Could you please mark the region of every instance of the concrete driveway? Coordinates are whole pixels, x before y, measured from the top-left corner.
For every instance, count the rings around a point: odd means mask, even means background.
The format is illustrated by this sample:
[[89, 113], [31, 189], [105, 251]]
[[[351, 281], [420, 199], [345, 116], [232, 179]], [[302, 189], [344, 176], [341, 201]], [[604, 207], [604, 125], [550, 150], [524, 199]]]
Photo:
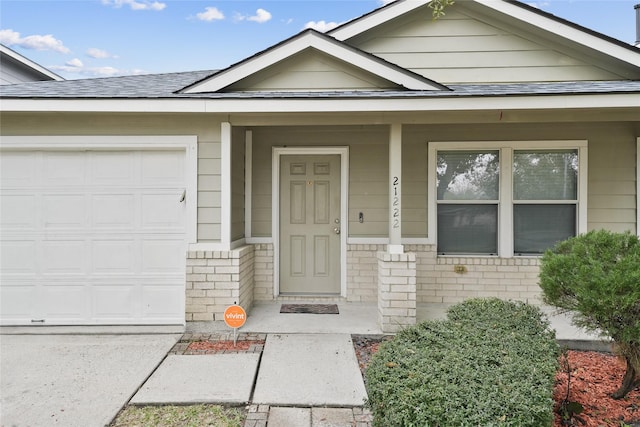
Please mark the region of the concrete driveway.
[[79, 426], [86, 427], [107, 425], [150, 375], [181, 336], [180, 334], [146, 334], [142, 335], [0, 335], [0, 425], [4, 427], [19, 426]]

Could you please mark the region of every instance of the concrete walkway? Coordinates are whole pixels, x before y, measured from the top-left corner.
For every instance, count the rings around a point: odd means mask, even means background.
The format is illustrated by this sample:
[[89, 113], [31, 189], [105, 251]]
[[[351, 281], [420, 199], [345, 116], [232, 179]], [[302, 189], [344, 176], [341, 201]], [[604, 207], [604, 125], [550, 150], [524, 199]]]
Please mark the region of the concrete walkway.
[[101, 427], [109, 424], [114, 417], [160, 363], [182, 335], [0, 335], [0, 425], [5, 427], [18, 426], [30, 426]]
[[265, 342], [262, 357], [257, 353], [247, 353], [196, 355], [170, 354], [131, 400], [131, 404], [177, 404], [214, 403], [240, 405], [250, 404], [245, 427], [288, 427], [339, 427], [366, 427], [371, 425], [371, 416], [363, 407], [367, 395], [350, 334], [264, 334]]
[[[366, 393], [350, 335], [381, 335], [377, 325], [376, 304], [340, 304], [340, 315], [279, 314], [279, 302], [267, 304], [256, 304], [239, 334], [266, 341], [247, 353], [196, 355], [185, 355], [171, 348], [186, 349], [187, 343], [176, 344], [182, 335], [171, 329], [172, 334], [161, 334], [163, 328], [75, 328], [0, 328], [0, 401], [1, 407], [0, 426], [103, 426], [109, 423], [125, 404], [167, 404], [216, 403], [242, 406], [249, 405], [245, 427], [354, 427], [369, 427], [373, 418], [363, 405]], [[609, 346], [597, 337], [578, 330], [571, 325], [569, 317], [545, 308], [559, 339], [573, 348], [607, 350]], [[231, 340], [234, 334], [221, 322], [187, 323], [185, 338], [205, 334], [213, 334]], [[446, 306], [435, 304], [418, 308], [418, 321], [445, 317]]]

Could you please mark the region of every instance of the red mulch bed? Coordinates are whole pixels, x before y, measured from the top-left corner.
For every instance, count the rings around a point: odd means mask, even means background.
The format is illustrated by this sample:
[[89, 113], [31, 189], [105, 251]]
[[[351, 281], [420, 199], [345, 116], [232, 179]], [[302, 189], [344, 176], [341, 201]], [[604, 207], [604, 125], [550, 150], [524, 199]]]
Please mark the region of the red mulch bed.
[[[640, 426], [640, 386], [628, 394], [625, 399], [615, 400], [609, 396], [620, 386], [625, 370], [625, 363], [614, 355], [596, 352], [574, 351], [568, 351], [568, 360], [571, 371], [571, 379], [569, 400], [579, 402], [584, 408], [584, 412], [563, 424], [560, 415], [556, 414], [554, 427], [572, 426], [593, 427], [623, 427], [627, 425]], [[377, 351], [382, 341], [390, 338], [373, 338], [361, 336], [354, 336], [353, 340], [358, 360], [363, 376], [371, 356]], [[566, 388], [567, 374], [561, 371], [556, 375], [556, 384], [554, 390], [554, 397], [557, 409], [566, 395]]]
[[219, 341], [199, 341], [191, 342], [187, 348], [188, 351], [209, 351], [213, 352], [234, 351], [247, 351], [254, 345], [264, 345], [264, 340], [239, 340], [235, 343], [231, 340], [221, 340]]
[[[624, 399], [614, 400], [610, 396], [621, 384], [626, 367], [625, 363], [619, 358], [613, 355], [595, 352], [568, 351], [568, 360], [571, 371], [571, 376], [569, 400], [580, 403], [584, 407], [584, 412], [574, 417], [570, 422], [563, 424], [560, 415], [556, 414], [555, 426], [580, 426], [589, 427], [612, 426], [623, 426], [622, 422], [628, 424], [640, 422], [640, 387], [628, 394]], [[557, 407], [566, 396], [567, 378], [567, 372], [559, 372], [556, 376], [556, 385], [554, 391], [554, 397]]]

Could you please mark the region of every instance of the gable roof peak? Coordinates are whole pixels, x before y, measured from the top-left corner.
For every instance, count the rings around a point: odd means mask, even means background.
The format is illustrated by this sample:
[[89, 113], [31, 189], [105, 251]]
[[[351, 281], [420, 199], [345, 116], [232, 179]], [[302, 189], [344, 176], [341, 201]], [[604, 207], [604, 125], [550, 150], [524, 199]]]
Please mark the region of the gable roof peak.
[[366, 71], [394, 83], [398, 86], [411, 90], [448, 90], [447, 87], [420, 75], [388, 62], [383, 59], [346, 44], [326, 34], [313, 29], [306, 29], [299, 33], [268, 49], [254, 55], [213, 75], [184, 88], [177, 92], [185, 94], [218, 92], [247, 77], [254, 75], [303, 51], [313, 49], [355, 67]]

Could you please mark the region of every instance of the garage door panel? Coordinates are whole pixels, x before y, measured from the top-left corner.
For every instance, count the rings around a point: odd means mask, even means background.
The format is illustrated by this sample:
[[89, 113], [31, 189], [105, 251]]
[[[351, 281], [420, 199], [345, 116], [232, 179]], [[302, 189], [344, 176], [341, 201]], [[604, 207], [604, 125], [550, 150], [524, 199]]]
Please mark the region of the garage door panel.
[[89, 161], [91, 173], [90, 178], [91, 185], [100, 186], [107, 185], [111, 187], [116, 186], [126, 186], [137, 183], [135, 167], [139, 155], [125, 152], [93, 152]]
[[151, 273], [166, 272], [173, 273], [184, 267], [184, 259], [185, 255], [183, 242], [175, 240], [146, 239], [142, 241], [141, 246], [142, 250], [141, 259], [141, 273]]
[[38, 157], [29, 152], [5, 152], [0, 158], [0, 181], [4, 188], [25, 188], [34, 187], [39, 180], [37, 165]]
[[184, 162], [171, 151], [159, 151], [157, 152], [142, 152], [141, 171], [141, 184], [155, 186], [175, 186], [176, 182], [182, 182], [184, 174]]
[[98, 274], [107, 275], [134, 274], [136, 271], [135, 266], [137, 263], [137, 257], [135, 256], [137, 249], [137, 242], [133, 240], [94, 240], [92, 243], [92, 272]]
[[151, 285], [149, 286], [144, 286], [142, 290], [142, 316], [148, 318], [170, 318], [183, 317], [184, 306], [181, 304], [175, 304], [175, 302], [184, 300], [184, 291], [174, 286], [157, 286]]
[[2, 267], [0, 271], [3, 279], [1, 284], [4, 286], [4, 278], [13, 275], [22, 275], [35, 276], [37, 273], [36, 267], [37, 251], [37, 244], [35, 240], [30, 240], [20, 239], [10, 240], [5, 237], [0, 246], [0, 264]]
[[34, 303], [37, 301], [36, 286], [32, 284], [19, 281], [11, 281], [6, 279], [2, 279], [2, 285], [0, 288], [0, 310], [3, 319], [16, 320], [23, 320], [29, 323], [34, 317], [35, 308]]
[[18, 229], [27, 230], [32, 230], [36, 229], [37, 225], [36, 215], [37, 197], [33, 195], [6, 194], [4, 191], [0, 196], [0, 216], [2, 219], [2, 231], [9, 231]]
[[89, 290], [85, 284], [68, 284], [56, 283], [55, 286], [51, 285], [42, 286], [40, 291], [46, 304], [42, 306], [43, 317], [47, 319], [52, 318], [74, 319], [83, 318], [87, 318], [89, 314]]
[[87, 245], [85, 240], [47, 240], [42, 243], [42, 257], [41, 262], [43, 275], [82, 275], [86, 274], [87, 258]]
[[84, 152], [66, 151], [48, 152], [43, 156], [42, 181], [42, 185], [49, 188], [56, 187], [73, 187], [84, 186], [86, 179], [86, 155]]
[[126, 284], [120, 283], [116, 285], [104, 285], [94, 286], [92, 294], [92, 303], [96, 317], [104, 319], [111, 318], [132, 318], [139, 317], [139, 309], [137, 301], [141, 300], [138, 294], [140, 289], [133, 284]]
[[82, 194], [49, 194], [43, 196], [42, 210], [43, 224], [45, 228], [70, 228], [81, 229], [86, 228], [87, 217], [86, 208], [86, 197]]
[[119, 229], [134, 229], [136, 220], [135, 210], [136, 198], [134, 194], [100, 194], [92, 196], [92, 226], [100, 228]]
[[181, 192], [177, 191], [171, 194], [146, 194], [142, 196], [142, 229], [150, 229], [161, 228], [167, 231], [172, 230], [178, 230], [182, 228], [184, 206], [180, 202]]

